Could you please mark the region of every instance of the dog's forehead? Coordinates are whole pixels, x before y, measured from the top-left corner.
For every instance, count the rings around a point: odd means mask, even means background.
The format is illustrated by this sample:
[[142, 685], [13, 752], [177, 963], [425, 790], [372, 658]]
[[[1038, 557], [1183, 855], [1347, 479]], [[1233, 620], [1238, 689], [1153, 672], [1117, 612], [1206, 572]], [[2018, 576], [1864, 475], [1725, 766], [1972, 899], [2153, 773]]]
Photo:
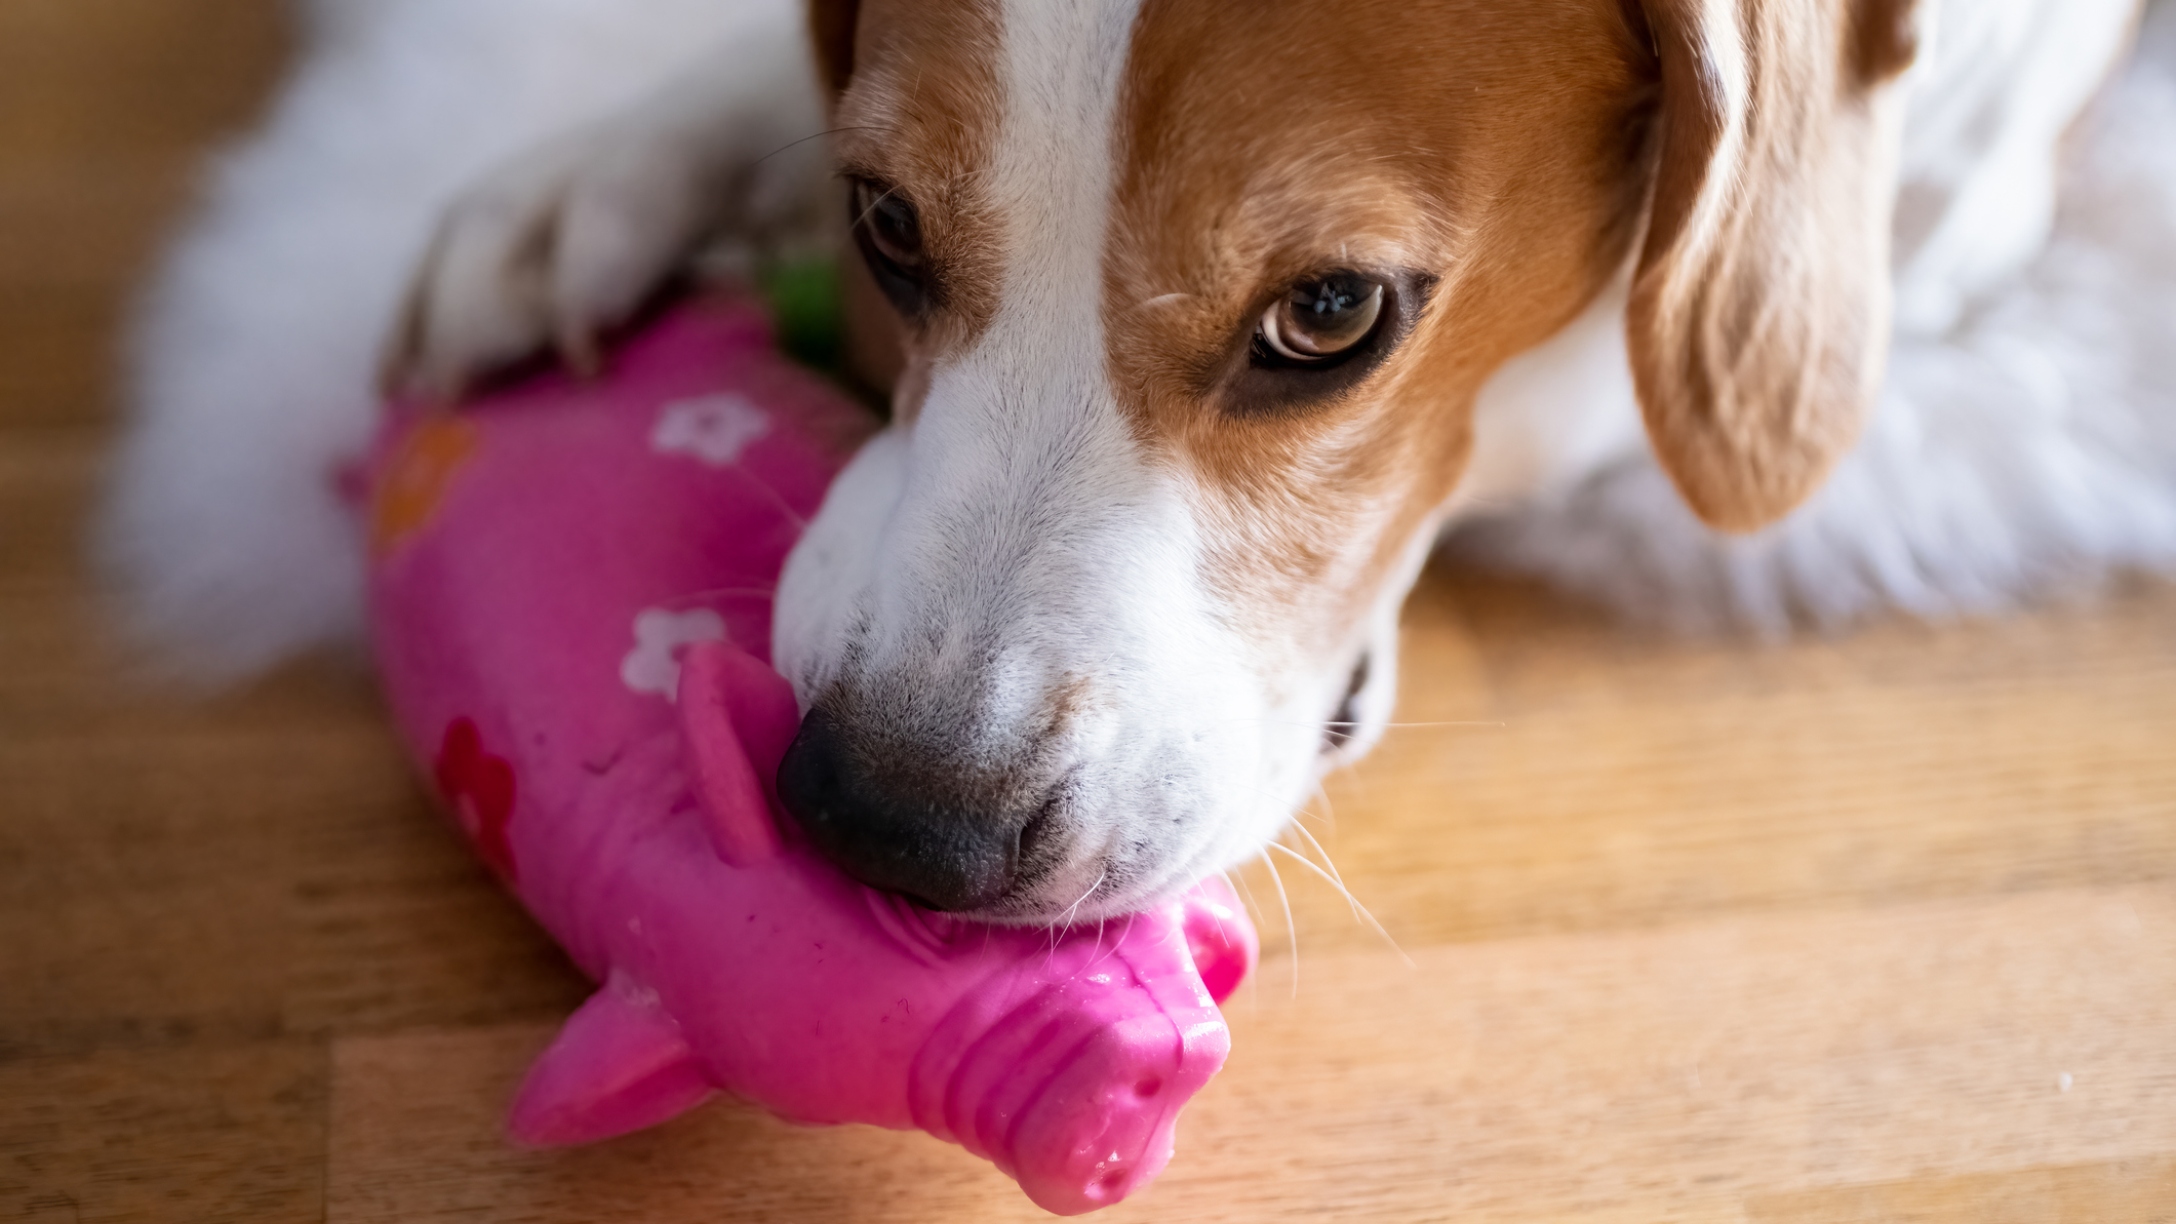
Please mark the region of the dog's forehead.
[[1006, 263], [1042, 263], [1041, 245], [1092, 222], [1097, 249], [1114, 269], [1113, 308], [1168, 294], [1251, 296], [1262, 281], [1334, 258], [1352, 264], [1452, 265], [1466, 220], [1541, 171], [1597, 161], [1586, 148], [1547, 147], [1586, 139], [1575, 118], [1607, 109], [1598, 100], [1625, 88], [1625, 33], [1618, 0], [1517, 5], [1497, 0], [1342, 0], [1337, 6], [1240, 0], [866, 0], [852, 78], [837, 115], [847, 165], [875, 167], [921, 204], [933, 254], [963, 291], [951, 296], [975, 335]]
[[1138, 15], [1114, 130], [1116, 162], [1109, 255], [1115, 270], [1186, 295], [1252, 293], [1260, 283], [1334, 264], [1363, 267], [1402, 263], [1440, 274], [1456, 271], [1460, 255], [1496, 237], [1483, 227], [1540, 220], [1497, 214], [1502, 200], [1568, 204], [1591, 193], [1592, 179], [1616, 166], [1632, 134], [1608, 125], [1636, 85], [1629, 67], [1636, 57], [1619, 0], [1435, 0], [1341, 0], [1337, 5], [1147, 0]]
[[1507, 3], [1503, 0], [1342, 0], [1335, 6], [1266, 0], [865, 0], [852, 79], [837, 113], [848, 165], [870, 164], [913, 193], [937, 227], [971, 229], [975, 254], [1017, 258], [1048, 235], [1047, 216], [997, 217], [999, 210], [1082, 212], [1068, 196], [1098, 195], [1113, 259], [1158, 265], [1201, 282], [1302, 249], [1443, 263], [1461, 216], [1557, 165], [1605, 162], [1583, 143], [1623, 135], [1576, 127], [1577, 118], [1605, 113], [1627, 87], [1628, 35], [1619, 0]]

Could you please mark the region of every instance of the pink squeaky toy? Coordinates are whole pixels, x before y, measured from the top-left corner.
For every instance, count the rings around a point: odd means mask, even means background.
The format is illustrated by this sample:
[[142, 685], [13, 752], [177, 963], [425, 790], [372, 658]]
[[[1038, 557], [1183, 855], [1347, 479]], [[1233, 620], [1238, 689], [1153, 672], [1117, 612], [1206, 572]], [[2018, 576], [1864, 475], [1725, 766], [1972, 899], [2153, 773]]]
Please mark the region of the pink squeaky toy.
[[774, 352], [765, 318], [747, 303], [712, 301], [681, 307], [628, 342], [600, 382], [543, 375], [453, 414], [396, 410], [369, 468], [370, 611], [379, 670], [397, 724], [482, 858], [600, 986], [531, 1069], [511, 1111], [512, 1136], [540, 1146], [590, 1142], [659, 1123], [724, 1090], [797, 1122], [918, 1127], [996, 1162], [1044, 1209], [1070, 1215], [1114, 1203], [1153, 1177], [1170, 1156], [1177, 1113], [1223, 1064], [1230, 1038], [1217, 1007], [1254, 963], [1256, 935], [1226, 889], [1208, 884], [1159, 909], [1061, 932], [968, 924], [859, 885], [803, 844], [776, 810], [771, 778], [799, 720], [792, 689], [767, 664], [774, 585], [784, 557], [868, 422], [861, 412]]

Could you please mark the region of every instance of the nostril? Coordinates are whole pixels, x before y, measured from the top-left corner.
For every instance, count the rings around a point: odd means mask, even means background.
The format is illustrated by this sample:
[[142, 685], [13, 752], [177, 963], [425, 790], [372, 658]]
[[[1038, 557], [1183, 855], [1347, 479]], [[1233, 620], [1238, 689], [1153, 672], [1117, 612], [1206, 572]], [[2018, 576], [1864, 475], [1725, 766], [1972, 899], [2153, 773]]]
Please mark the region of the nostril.
[[[1025, 833], [1024, 823], [963, 810], [913, 786], [890, 781], [871, 768], [851, 726], [819, 705], [807, 715], [778, 769], [779, 799], [816, 848], [853, 877], [873, 887], [904, 895], [935, 911], [979, 910], [997, 901], [1010, 890]], [[890, 772], [910, 776], [935, 774], [932, 770], [895, 767]]]
[[1052, 810], [1055, 804], [1054, 800], [1042, 807], [1020, 831], [1017, 844], [1017, 861], [1024, 864], [1034, 862], [1039, 854], [1047, 845], [1055, 825]]
[[829, 823], [841, 805], [838, 773], [839, 737], [834, 719], [819, 708], [808, 712], [779, 766], [776, 782], [779, 799], [805, 830], [816, 836], [815, 826]]

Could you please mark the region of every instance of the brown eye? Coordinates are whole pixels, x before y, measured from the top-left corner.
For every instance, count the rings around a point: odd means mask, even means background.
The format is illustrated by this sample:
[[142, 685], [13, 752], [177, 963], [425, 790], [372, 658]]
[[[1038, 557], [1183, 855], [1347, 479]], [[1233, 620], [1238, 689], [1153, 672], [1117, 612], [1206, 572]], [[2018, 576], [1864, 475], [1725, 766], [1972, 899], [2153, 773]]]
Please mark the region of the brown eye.
[[1357, 350], [1374, 332], [1382, 316], [1385, 291], [1381, 283], [1355, 273], [1341, 272], [1301, 281], [1264, 312], [1256, 332], [1257, 353], [1272, 365], [1322, 366]]
[[897, 189], [868, 179], [856, 178], [851, 181], [850, 204], [854, 239], [880, 288], [904, 316], [915, 317], [925, 312], [931, 295], [919, 215], [913, 204]]
[[1278, 418], [1348, 401], [1348, 394], [1378, 372], [1424, 317], [1438, 277], [1424, 270], [1407, 268], [1368, 273], [1345, 269], [1314, 274], [1290, 286], [1252, 321], [1240, 351], [1225, 368], [1217, 396], [1221, 413], [1234, 418]]

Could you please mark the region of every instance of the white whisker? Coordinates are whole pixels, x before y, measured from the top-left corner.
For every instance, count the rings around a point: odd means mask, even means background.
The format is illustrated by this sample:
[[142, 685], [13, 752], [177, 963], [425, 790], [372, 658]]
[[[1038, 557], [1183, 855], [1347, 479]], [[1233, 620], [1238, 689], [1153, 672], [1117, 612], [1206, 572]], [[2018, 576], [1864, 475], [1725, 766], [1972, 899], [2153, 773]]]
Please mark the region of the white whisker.
[[[1258, 927], [1261, 920], [1261, 913], [1242, 878], [1235, 877], [1229, 869], [1220, 869], [1217, 873], [1241, 900], [1249, 922]], [[1250, 1010], [1260, 1005], [1258, 992], [1249, 990], [1246, 995]], [[1249, 977], [1255, 976], [1250, 972]]]
[[1218, 873], [1241, 899], [1251, 921], [1258, 926], [1265, 920], [1265, 912], [1252, 895], [1251, 888], [1242, 876], [1234, 876], [1228, 868]]
[[897, 188], [893, 187], [887, 189], [869, 202], [868, 206], [864, 209], [850, 221], [849, 230], [857, 228], [868, 220], [877, 208], [896, 194]]
[[[1324, 810], [1323, 817], [1327, 828], [1334, 834], [1337, 829], [1337, 822], [1333, 804], [1321, 779], [1317, 778], [1315, 785], [1316, 795], [1320, 798]], [[1305, 817], [1308, 813], [1303, 809], [1299, 816]], [[1328, 854], [1324, 850], [1324, 860], [1328, 861]], [[1313, 836], [1308, 834], [1310, 842], [1314, 841]], [[1315, 843], [1318, 850], [1322, 849], [1319, 843]], [[1295, 825], [1301, 823], [1296, 820]]]
[[[1458, 721], [1391, 722], [1382, 725], [1387, 729], [1446, 728], [1471, 727], [1505, 728], [1508, 724], [1502, 720], [1464, 720]], [[1323, 725], [1327, 727], [1350, 728], [1367, 725], [1356, 721], [1329, 721]]]
[[1288, 941], [1291, 958], [1291, 997], [1296, 1001], [1299, 979], [1299, 956], [1297, 946], [1297, 933], [1289, 898], [1289, 894], [1282, 882], [1281, 875], [1265, 849], [1260, 856], [1276, 883], [1288, 931]]
[[1327, 882], [1347, 900], [1356, 918], [1362, 921], [1380, 937], [1411, 969], [1418, 966], [1388, 932], [1345, 886], [1342, 881], [1296, 850], [1277, 842], [1271, 842], [1267, 848], [1283, 852]]
[[762, 490], [775, 505], [779, 512], [793, 523], [798, 531], [805, 532], [809, 526], [809, 522], [776, 487], [754, 470], [747, 467], [742, 460], [737, 459], [732, 462], [733, 468], [749, 478], [749, 483]]
[[1082, 904], [1097, 890], [1107, 877], [1107, 868], [1105, 868], [1091, 885], [1065, 912], [1064, 918], [1057, 923], [1059, 929], [1070, 929], [1073, 918]]
[[1332, 882], [1349, 903], [1357, 920], [1362, 909], [1347, 887], [1326, 848], [1299, 822], [1295, 821], [1290, 827], [1302, 837], [1321, 859], [1323, 867], [1327, 869]]

